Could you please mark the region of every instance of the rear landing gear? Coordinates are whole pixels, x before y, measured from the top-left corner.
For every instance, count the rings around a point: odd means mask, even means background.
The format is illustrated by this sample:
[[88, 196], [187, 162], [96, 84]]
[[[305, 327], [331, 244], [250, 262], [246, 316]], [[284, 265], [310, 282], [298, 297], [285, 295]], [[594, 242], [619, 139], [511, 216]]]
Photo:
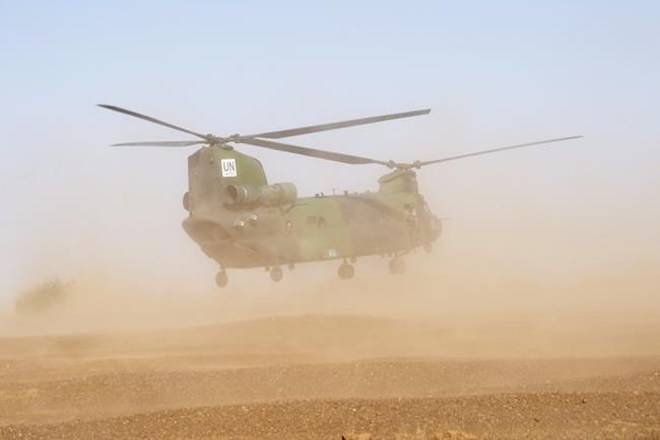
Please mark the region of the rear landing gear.
[[227, 286], [228, 282], [228, 277], [226, 272], [223, 268], [216, 274], [215, 281], [218, 287], [223, 288]]
[[398, 256], [389, 261], [389, 269], [390, 273], [395, 274], [401, 274], [405, 272], [406, 270], [406, 266], [405, 261], [402, 257]]
[[339, 266], [338, 271], [338, 275], [340, 279], [349, 279], [353, 278], [354, 274], [354, 268], [351, 264], [344, 262]]
[[270, 275], [271, 279], [275, 282], [278, 282], [282, 280], [283, 276], [283, 272], [281, 268], [282, 267], [276, 266], [270, 269]]

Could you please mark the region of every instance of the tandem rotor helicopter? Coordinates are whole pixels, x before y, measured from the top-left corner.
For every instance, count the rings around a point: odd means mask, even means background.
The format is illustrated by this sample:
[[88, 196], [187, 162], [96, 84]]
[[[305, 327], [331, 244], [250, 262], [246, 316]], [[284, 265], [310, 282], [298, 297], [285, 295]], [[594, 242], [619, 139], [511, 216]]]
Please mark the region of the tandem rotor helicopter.
[[[182, 141], [155, 141], [118, 143], [117, 147], [176, 147], [203, 146], [188, 157], [188, 190], [183, 197], [183, 205], [189, 215], [183, 222], [183, 229], [200, 247], [205, 254], [219, 264], [220, 269], [216, 276], [216, 284], [221, 288], [229, 284], [226, 269], [264, 267], [274, 282], [283, 279], [282, 265], [287, 265], [292, 270], [297, 263], [339, 259], [338, 275], [342, 280], [354, 277], [354, 264], [358, 257], [377, 255], [389, 257], [389, 270], [396, 275], [405, 271], [404, 255], [420, 247], [429, 252], [441, 233], [441, 220], [432, 213], [418, 188], [415, 170], [426, 166], [480, 155], [580, 138], [576, 136], [550, 139], [489, 149], [431, 160], [401, 163], [299, 146], [272, 140], [428, 114], [431, 109], [426, 109], [246, 135], [235, 134], [226, 137], [199, 133], [149, 116], [116, 106], [100, 104], [102, 108], [125, 114], [192, 135], [197, 139]], [[337, 195], [318, 194], [313, 197], [299, 197], [294, 183], [268, 183], [264, 169], [260, 161], [235, 149], [233, 144], [245, 144], [352, 165], [375, 164], [387, 167], [391, 171], [378, 179], [378, 192], [344, 193]]]

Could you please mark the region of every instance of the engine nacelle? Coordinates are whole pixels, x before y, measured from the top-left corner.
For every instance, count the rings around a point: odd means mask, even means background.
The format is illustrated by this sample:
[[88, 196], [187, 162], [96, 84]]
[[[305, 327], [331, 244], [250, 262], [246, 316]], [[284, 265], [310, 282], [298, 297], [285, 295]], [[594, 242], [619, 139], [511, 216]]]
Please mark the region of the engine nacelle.
[[258, 187], [247, 185], [243, 185], [231, 184], [226, 187], [226, 191], [232, 205], [247, 206], [258, 204], [264, 206], [278, 206], [295, 203], [297, 196], [297, 187], [292, 183], [279, 183], [271, 185]]
[[251, 205], [256, 203], [259, 201], [260, 189], [261, 188], [250, 185], [243, 185], [231, 184], [226, 187], [226, 192], [232, 205]]
[[265, 206], [278, 206], [292, 204], [297, 200], [297, 187], [292, 183], [276, 183], [262, 188], [260, 196], [260, 203]]

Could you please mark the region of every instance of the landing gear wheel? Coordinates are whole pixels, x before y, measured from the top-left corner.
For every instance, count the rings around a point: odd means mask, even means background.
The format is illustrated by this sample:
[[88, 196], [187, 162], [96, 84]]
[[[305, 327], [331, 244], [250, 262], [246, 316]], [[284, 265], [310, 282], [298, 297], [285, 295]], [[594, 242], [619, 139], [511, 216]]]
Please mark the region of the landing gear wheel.
[[338, 275], [340, 279], [349, 279], [353, 278], [354, 274], [354, 268], [351, 264], [345, 263], [344, 263], [339, 266], [338, 271]]
[[401, 274], [405, 272], [406, 271], [406, 267], [405, 260], [401, 257], [396, 257], [389, 261], [389, 269], [390, 273], [395, 274]]
[[282, 269], [278, 266], [274, 267], [270, 270], [270, 275], [271, 279], [275, 282], [277, 282], [281, 281], [283, 277], [283, 273]]
[[215, 281], [218, 287], [223, 288], [227, 286], [228, 282], [228, 277], [226, 271], [223, 269], [216, 274]]

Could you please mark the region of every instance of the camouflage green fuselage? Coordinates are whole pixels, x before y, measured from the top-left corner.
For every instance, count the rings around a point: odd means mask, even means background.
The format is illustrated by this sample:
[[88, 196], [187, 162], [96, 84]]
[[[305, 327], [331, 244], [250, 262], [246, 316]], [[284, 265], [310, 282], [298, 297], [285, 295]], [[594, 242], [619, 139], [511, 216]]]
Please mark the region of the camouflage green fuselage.
[[395, 171], [381, 178], [379, 191], [298, 198], [293, 184], [278, 184], [269, 186], [261, 163], [254, 158], [225, 147], [211, 146], [202, 148], [189, 157], [189, 189], [184, 198], [184, 205], [190, 214], [183, 224], [185, 230], [207, 255], [224, 267], [246, 268], [370, 255], [401, 254], [421, 245], [430, 244], [438, 237], [440, 226], [439, 221], [430, 213], [424, 199], [418, 192], [414, 171], [408, 170]]

